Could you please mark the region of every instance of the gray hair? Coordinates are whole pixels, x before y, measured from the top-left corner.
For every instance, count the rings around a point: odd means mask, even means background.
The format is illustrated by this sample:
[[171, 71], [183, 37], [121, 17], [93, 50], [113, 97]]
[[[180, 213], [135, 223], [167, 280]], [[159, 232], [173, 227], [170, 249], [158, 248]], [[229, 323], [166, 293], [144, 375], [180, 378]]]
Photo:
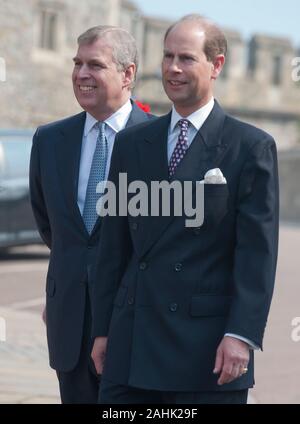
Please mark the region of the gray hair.
[[198, 24], [199, 26], [205, 33], [204, 52], [206, 56], [208, 61], [213, 62], [218, 54], [223, 54], [226, 58], [227, 50], [227, 41], [225, 35], [218, 25], [212, 21], [198, 14], [189, 14], [177, 21], [168, 28], [166, 32], [164, 40], [166, 41], [166, 39], [170, 32], [178, 25], [184, 22], [193, 22]]
[[[99, 25], [89, 29], [79, 36], [77, 40], [79, 46], [86, 44], [91, 44], [98, 40], [98, 39], [105, 38], [112, 49], [112, 54], [113, 60], [116, 64], [118, 71], [125, 71], [130, 64], [134, 63], [137, 71], [138, 65], [138, 54], [136, 42], [133, 36], [129, 32], [122, 28], [114, 26], [104, 25]], [[136, 77], [136, 72], [134, 78], [130, 87], [133, 88]]]

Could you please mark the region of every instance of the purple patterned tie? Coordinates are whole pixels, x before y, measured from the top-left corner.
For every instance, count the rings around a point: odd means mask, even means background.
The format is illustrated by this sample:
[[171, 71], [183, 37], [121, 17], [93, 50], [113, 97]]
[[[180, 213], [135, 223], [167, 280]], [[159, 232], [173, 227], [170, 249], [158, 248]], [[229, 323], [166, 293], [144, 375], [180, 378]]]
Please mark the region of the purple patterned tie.
[[190, 122], [184, 118], [177, 122], [180, 128], [180, 134], [179, 134], [177, 143], [171, 157], [169, 164], [169, 178], [171, 179], [174, 175], [177, 167], [185, 155], [188, 149], [188, 135], [187, 137], [188, 127]]

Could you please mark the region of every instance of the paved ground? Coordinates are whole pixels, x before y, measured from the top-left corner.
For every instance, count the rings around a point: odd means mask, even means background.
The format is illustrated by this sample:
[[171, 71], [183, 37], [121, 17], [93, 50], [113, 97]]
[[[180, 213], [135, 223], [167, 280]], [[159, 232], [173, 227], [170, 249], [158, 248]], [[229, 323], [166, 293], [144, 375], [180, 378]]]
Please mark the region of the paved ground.
[[300, 317], [300, 227], [293, 227], [281, 226], [280, 241], [279, 258], [275, 291], [264, 342], [264, 352], [259, 352], [256, 356], [256, 377], [257, 383], [255, 388], [252, 393], [259, 403], [289, 403], [300, 404], [300, 341], [296, 342], [292, 340], [292, 332], [294, 328], [291, 321], [296, 317]]
[[[0, 316], [6, 320], [6, 342], [1, 342], [1, 325], [4, 321], [0, 319], [0, 403], [59, 403], [58, 388], [55, 373], [49, 368], [48, 362], [45, 333], [45, 328], [41, 320], [40, 315], [44, 301], [44, 284], [48, 260], [47, 249], [40, 247], [31, 247], [14, 249], [10, 254], [0, 256]], [[300, 227], [293, 227], [285, 225], [281, 226], [280, 250], [276, 288], [264, 344], [264, 352], [256, 354], [256, 386], [251, 392], [250, 403], [300, 403], [300, 344], [293, 341], [291, 335], [293, 328], [291, 324], [293, 318], [300, 317], [300, 287], [299, 283], [300, 269], [299, 251], [300, 247]]]
[[9, 255], [2, 254], [0, 258], [0, 316], [6, 320], [6, 342], [0, 342], [0, 403], [59, 403], [58, 388], [55, 372], [48, 367], [48, 354], [46, 344], [45, 326], [40, 318], [44, 303], [44, 284], [48, 260], [48, 253], [46, 248], [32, 246], [25, 248], [13, 249]]

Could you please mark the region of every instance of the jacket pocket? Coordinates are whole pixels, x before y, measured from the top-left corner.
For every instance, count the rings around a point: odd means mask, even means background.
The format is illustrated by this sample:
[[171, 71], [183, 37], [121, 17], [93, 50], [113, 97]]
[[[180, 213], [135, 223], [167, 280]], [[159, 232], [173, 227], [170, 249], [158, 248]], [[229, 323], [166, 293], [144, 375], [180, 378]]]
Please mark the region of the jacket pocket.
[[46, 288], [46, 292], [49, 297], [53, 297], [55, 294], [55, 280], [52, 278], [51, 277], [47, 277]]
[[211, 184], [205, 186], [204, 205], [204, 221], [203, 225], [209, 227], [213, 227], [219, 225], [228, 212], [228, 208], [229, 194], [227, 185], [217, 185]]
[[220, 295], [201, 295], [192, 297], [190, 305], [190, 315], [197, 317], [222, 316], [226, 316], [229, 312], [232, 296]]
[[228, 185], [226, 184], [205, 184], [204, 189], [204, 195], [207, 196], [228, 196], [229, 194]]

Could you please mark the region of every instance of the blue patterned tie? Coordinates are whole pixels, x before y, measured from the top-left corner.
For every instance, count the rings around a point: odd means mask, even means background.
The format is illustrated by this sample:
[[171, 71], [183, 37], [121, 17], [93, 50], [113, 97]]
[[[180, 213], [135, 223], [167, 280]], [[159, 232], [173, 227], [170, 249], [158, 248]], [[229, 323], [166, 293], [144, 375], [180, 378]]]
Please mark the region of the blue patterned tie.
[[180, 134], [179, 134], [177, 143], [171, 157], [169, 164], [169, 178], [171, 179], [174, 175], [177, 167], [185, 155], [188, 149], [188, 136], [187, 134], [189, 125], [189, 121], [185, 119], [181, 119], [178, 123], [178, 124], [180, 128]]
[[105, 134], [105, 122], [98, 122], [95, 126], [95, 128], [99, 128], [99, 131], [97, 139], [96, 146], [93, 158], [88, 182], [85, 201], [83, 213], [83, 220], [88, 231], [90, 235], [91, 234], [98, 217], [96, 206], [101, 194], [97, 194], [96, 190], [98, 183], [105, 180], [105, 175], [108, 153], [108, 149], [107, 140]]

